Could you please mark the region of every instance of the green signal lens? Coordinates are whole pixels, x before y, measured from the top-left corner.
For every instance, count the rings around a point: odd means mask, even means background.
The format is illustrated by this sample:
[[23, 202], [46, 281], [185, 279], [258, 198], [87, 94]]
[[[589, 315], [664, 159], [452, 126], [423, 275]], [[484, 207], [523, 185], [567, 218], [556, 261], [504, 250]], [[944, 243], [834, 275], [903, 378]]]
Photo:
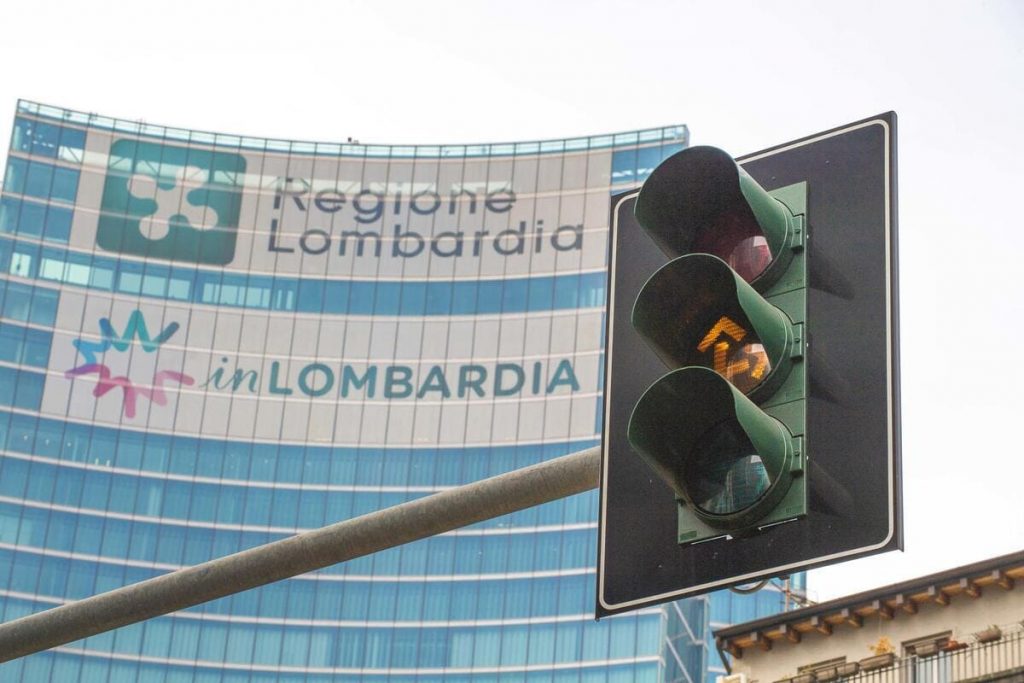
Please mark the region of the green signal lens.
[[802, 462], [797, 441], [782, 422], [764, 412], [720, 375], [707, 368], [687, 367], [667, 373], [648, 389], [634, 408], [628, 427], [627, 437], [632, 447], [673, 490], [676, 496], [696, 518], [693, 537], [686, 531], [687, 543], [725, 533], [741, 532], [752, 525], [794, 518], [789, 505], [775, 509], [778, 503], [787, 496], [802, 498], [804, 489], [793, 484], [802, 480]]
[[733, 419], [716, 426], [695, 443], [693, 456], [684, 465], [683, 477], [694, 505], [709, 515], [727, 515], [739, 512], [753, 505], [769, 490], [771, 483], [764, 461], [755, 452], [755, 448], [737, 420]]

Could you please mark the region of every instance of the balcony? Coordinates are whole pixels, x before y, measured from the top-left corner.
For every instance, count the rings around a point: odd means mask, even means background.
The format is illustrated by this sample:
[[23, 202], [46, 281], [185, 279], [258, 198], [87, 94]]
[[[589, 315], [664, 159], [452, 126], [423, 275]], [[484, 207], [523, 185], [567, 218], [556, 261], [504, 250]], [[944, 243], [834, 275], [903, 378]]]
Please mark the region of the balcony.
[[1024, 629], [1007, 634], [995, 629], [985, 634], [976, 634], [976, 641], [969, 643], [959, 643], [952, 641], [940, 648], [919, 648], [916, 654], [898, 657], [891, 653], [869, 657], [856, 662], [848, 662], [806, 673], [775, 683], [949, 683], [958, 682], [981, 683], [985, 682], [1024, 683]]

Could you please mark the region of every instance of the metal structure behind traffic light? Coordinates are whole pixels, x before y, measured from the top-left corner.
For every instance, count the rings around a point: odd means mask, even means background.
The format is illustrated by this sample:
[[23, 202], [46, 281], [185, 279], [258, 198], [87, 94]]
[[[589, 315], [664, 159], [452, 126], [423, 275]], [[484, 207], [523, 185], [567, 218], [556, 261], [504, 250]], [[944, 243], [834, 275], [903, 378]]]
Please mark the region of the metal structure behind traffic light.
[[902, 547], [900, 484], [896, 250], [895, 117], [891, 112], [733, 160], [725, 151], [706, 147], [689, 148], [665, 160], [639, 189], [612, 197], [596, 613], [601, 616]]
[[632, 312], [632, 325], [672, 371], [655, 382], [637, 402], [628, 426], [628, 441], [673, 490], [678, 498], [678, 542], [692, 543], [726, 535], [754, 534], [758, 528], [797, 518], [806, 513], [803, 450], [805, 389], [803, 324], [806, 316], [805, 195], [802, 184], [782, 193], [789, 205], [765, 191], [723, 151], [712, 147], [693, 147], [671, 156], [652, 173], [639, 193], [634, 210], [637, 220], [671, 260], [655, 272], [640, 291]]

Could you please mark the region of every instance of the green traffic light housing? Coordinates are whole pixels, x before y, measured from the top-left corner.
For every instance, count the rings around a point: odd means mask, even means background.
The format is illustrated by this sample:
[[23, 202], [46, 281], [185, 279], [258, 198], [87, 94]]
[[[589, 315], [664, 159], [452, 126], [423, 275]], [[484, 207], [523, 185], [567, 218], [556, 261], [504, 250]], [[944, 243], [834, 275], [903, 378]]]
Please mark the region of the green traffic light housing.
[[636, 220], [672, 260], [653, 273], [636, 296], [631, 323], [671, 372], [658, 379], [635, 404], [626, 432], [631, 446], [673, 490], [678, 504], [678, 543], [689, 544], [724, 536], [739, 537], [806, 514], [804, 427], [807, 377], [804, 366], [807, 272], [804, 252], [806, 200], [805, 183], [768, 193], [721, 149], [695, 146], [670, 157], [655, 170], [638, 193], [635, 209]]
[[633, 309], [632, 324], [670, 369], [698, 364], [710, 368], [732, 382], [746, 394], [768, 395], [788, 373], [793, 359], [802, 357], [802, 332], [784, 312], [761, 296], [737, 273], [718, 257], [704, 254], [691, 254], [674, 259], [656, 272], [642, 288]]
[[805, 513], [804, 461], [801, 437], [794, 437], [782, 422], [767, 414], [716, 372], [700, 367], [688, 367], [672, 371], [650, 387], [637, 404], [628, 428], [628, 440], [646, 461], [671, 486], [679, 502], [679, 543], [691, 543], [728, 534], [739, 536], [765, 526], [797, 517]]
[[723, 150], [707, 146], [698, 146], [681, 151], [661, 163], [645, 182], [637, 198], [634, 211], [638, 221], [666, 254], [672, 257], [690, 253], [706, 253], [720, 257], [742, 277], [762, 291], [773, 284], [790, 265], [794, 247], [803, 245], [802, 225], [788, 207], [766, 191]]

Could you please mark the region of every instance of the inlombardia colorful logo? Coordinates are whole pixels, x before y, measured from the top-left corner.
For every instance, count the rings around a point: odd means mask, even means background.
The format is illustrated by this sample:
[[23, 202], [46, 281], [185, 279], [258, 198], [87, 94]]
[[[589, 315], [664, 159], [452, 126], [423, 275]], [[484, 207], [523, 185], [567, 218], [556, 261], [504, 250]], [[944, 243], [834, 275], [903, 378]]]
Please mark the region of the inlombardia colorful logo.
[[109, 319], [104, 317], [98, 321], [102, 337], [98, 343], [80, 338], [73, 340], [73, 344], [84, 360], [84, 364], [80, 365], [65, 372], [65, 377], [69, 379], [91, 374], [96, 374], [96, 384], [92, 394], [98, 398], [119, 387], [123, 392], [122, 413], [126, 418], [135, 418], [138, 397], [142, 396], [161, 406], [167, 405], [167, 395], [163, 386], [168, 382], [175, 382], [181, 385], [194, 385], [194, 378], [183, 373], [167, 369], [155, 369], [148, 385], [135, 384], [127, 375], [116, 375], [107, 362], [105, 354], [112, 349], [117, 352], [127, 353], [137, 338], [143, 352], [152, 353], [169, 340], [181, 326], [175, 322], [170, 323], [156, 337], [150, 338], [142, 311], [137, 310], [132, 312], [123, 334], [118, 335]]
[[239, 154], [123, 139], [112, 143], [104, 185], [97, 231], [97, 245], [109, 251], [165, 260], [225, 265], [234, 259], [246, 161]]

